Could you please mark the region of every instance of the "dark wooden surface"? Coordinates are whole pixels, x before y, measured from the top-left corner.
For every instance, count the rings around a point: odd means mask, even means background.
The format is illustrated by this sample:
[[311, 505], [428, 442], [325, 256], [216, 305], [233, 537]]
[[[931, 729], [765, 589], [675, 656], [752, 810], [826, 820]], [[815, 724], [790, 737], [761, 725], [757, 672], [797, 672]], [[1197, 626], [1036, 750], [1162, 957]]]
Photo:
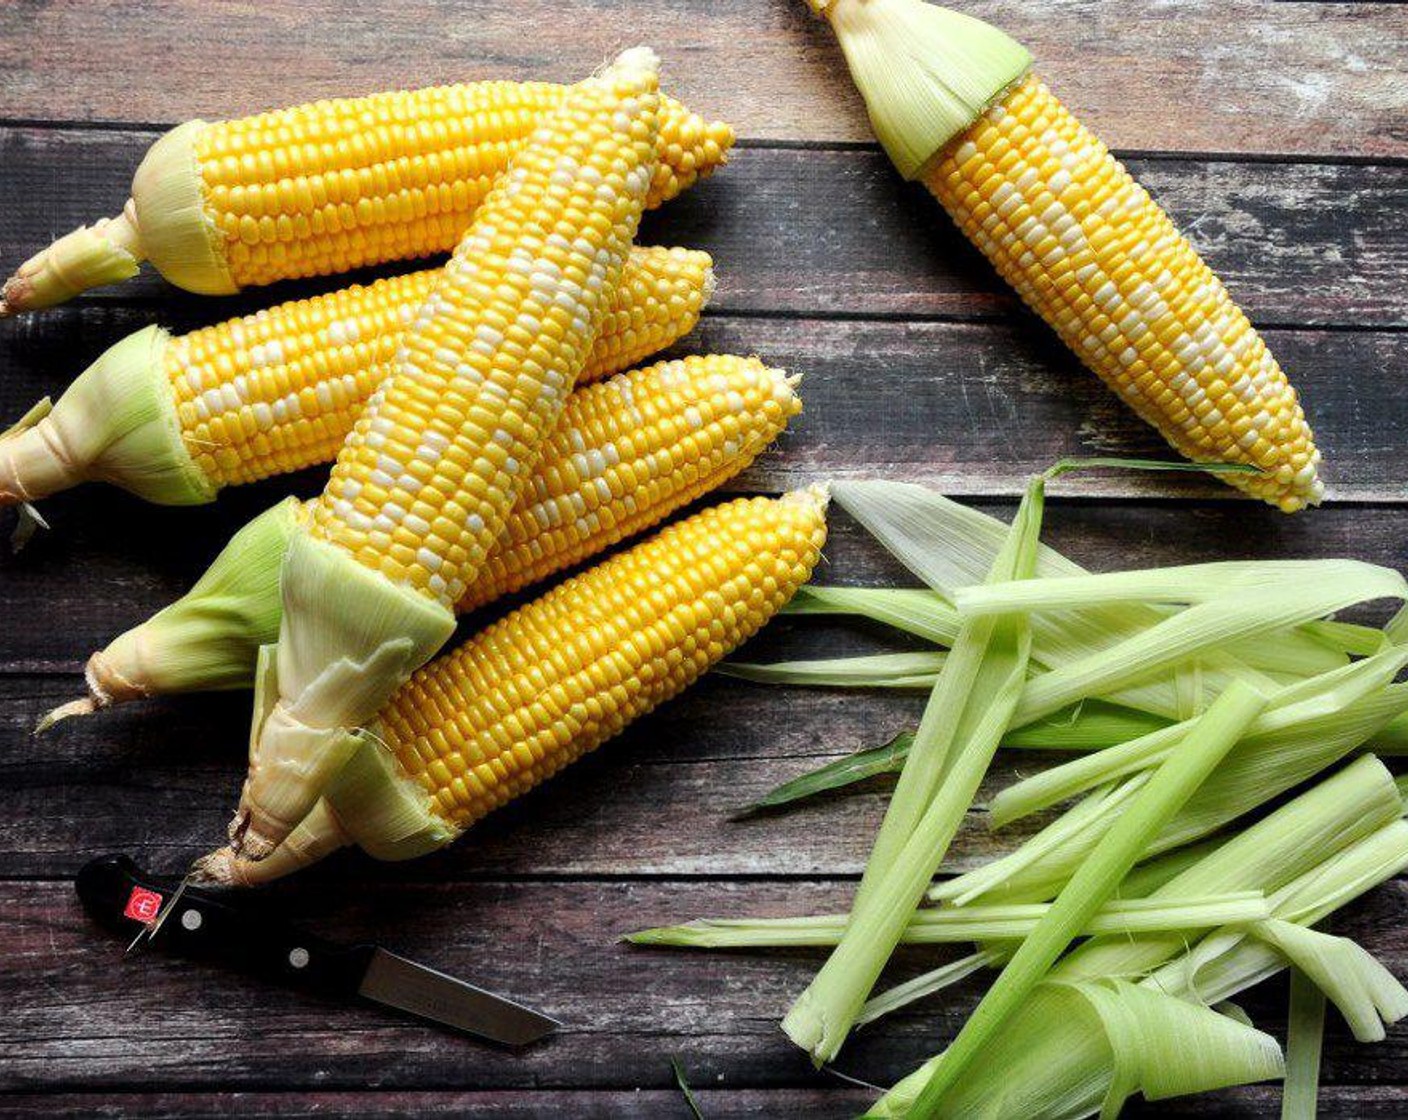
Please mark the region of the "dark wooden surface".
[[[686, 1116], [668, 1061], [678, 1055], [713, 1118], [853, 1115], [871, 1094], [814, 1072], [776, 1030], [777, 1018], [820, 959], [815, 953], [697, 955], [627, 949], [616, 938], [631, 928], [708, 913], [801, 913], [844, 906], [884, 803], [879, 786], [786, 814], [731, 823], [733, 809], [806, 765], [884, 736], [914, 718], [920, 699], [769, 690], [715, 678], [441, 854], [399, 867], [345, 855], [277, 890], [293, 914], [332, 936], [364, 936], [538, 1004], [568, 1024], [551, 1043], [511, 1056], [365, 1010], [339, 1008], [149, 956], [129, 961], [77, 911], [69, 879], [88, 856], [119, 848], [172, 872], [217, 834], [240, 774], [247, 698], [230, 695], [153, 704], [31, 739], [35, 716], [74, 693], [85, 654], [182, 591], [234, 527], [290, 489], [316, 489], [315, 471], [192, 510], [158, 510], [95, 487], [45, 504], [55, 529], [0, 565], [0, 1008], [0, 1114]], [[1024, 475], [1061, 453], [1158, 451], [1158, 445], [1015, 304], [925, 197], [898, 182], [872, 144], [832, 43], [795, 0], [522, 0], [486, 5], [21, 2], [0, 5], [0, 268], [77, 223], [118, 209], [134, 162], [159, 129], [192, 115], [222, 116], [319, 95], [482, 76], [574, 77], [623, 44], [648, 39], [665, 55], [671, 87], [700, 109], [734, 119], [745, 137], [732, 167], [648, 222], [647, 237], [709, 248], [721, 272], [719, 298], [690, 347], [750, 350], [804, 374], [805, 416], [737, 487], [772, 491], [812, 477], [879, 475], [927, 480], [994, 513], [1008, 513]], [[1051, 541], [1093, 567], [1233, 557], [1346, 555], [1408, 565], [1408, 294], [1408, 8], [1379, 3], [994, 2], [968, 5], [1029, 41], [1048, 80], [1120, 150], [1227, 280], [1299, 385], [1327, 457], [1330, 502], [1292, 520], [1199, 484], [1111, 477], [1064, 482], [1047, 518]], [[153, 320], [184, 329], [318, 285], [212, 301], [186, 297], [150, 277], [45, 316], [0, 324], [0, 424], [64, 383], [112, 340]], [[1331, 1024], [1321, 1114], [1337, 1118], [1408, 1115], [1408, 1032], [1362, 1047]], [[940, 1045], [978, 993], [973, 987], [860, 1033], [838, 1068], [875, 1083], [890, 1082]], [[1341, 926], [1408, 975], [1408, 887], [1399, 881], [1344, 914]], [[851, 522], [836, 516], [823, 580], [872, 584], [902, 578]], [[808, 622], [774, 626], [750, 655], [871, 647], [876, 632]], [[1279, 1093], [1262, 1086], [1145, 1110], [1161, 1116], [1276, 1116]], [[967, 866], [1012, 842], [975, 816], [955, 847], [953, 867]], [[1246, 1001], [1259, 1020], [1279, 1029], [1285, 992], [1273, 981]], [[1028, 755], [998, 761], [991, 785], [1044, 761]]]

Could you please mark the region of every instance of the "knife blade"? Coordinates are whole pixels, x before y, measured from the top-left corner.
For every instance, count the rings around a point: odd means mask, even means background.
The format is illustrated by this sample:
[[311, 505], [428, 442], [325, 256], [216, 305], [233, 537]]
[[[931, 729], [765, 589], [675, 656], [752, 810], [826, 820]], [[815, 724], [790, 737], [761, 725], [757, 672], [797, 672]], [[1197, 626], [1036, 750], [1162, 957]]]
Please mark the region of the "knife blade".
[[[150, 941], [151, 946], [179, 956], [220, 963], [257, 976], [329, 998], [362, 998], [505, 1046], [524, 1046], [553, 1032], [559, 1025], [555, 1020], [514, 1001], [372, 945], [342, 945], [311, 934], [285, 921], [249, 893], [186, 889]], [[150, 878], [127, 856], [109, 855], [90, 861], [79, 873], [75, 887], [86, 910], [100, 925], [129, 937], [148, 928], [174, 896], [174, 887]]]

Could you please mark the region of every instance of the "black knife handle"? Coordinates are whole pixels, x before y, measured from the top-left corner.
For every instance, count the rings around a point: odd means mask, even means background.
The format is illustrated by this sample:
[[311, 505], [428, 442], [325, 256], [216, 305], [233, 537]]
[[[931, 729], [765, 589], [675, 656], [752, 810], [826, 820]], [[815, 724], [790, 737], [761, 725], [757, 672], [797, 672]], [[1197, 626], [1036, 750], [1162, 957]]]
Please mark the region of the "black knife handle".
[[[217, 892], [188, 887], [151, 942], [157, 948], [180, 956], [217, 962], [271, 980], [328, 996], [343, 997], [356, 995], [374, 950], [370, 945], [341, 946], [301, 930], [262, 910], [245, 892]], [[129, 857], [115, 855], [96, 858], [81, 869], [76, 882], [78, 896], [91, 916], [103, 926], [132, 939], [174, 895], [175, 887], [146, 876]]]

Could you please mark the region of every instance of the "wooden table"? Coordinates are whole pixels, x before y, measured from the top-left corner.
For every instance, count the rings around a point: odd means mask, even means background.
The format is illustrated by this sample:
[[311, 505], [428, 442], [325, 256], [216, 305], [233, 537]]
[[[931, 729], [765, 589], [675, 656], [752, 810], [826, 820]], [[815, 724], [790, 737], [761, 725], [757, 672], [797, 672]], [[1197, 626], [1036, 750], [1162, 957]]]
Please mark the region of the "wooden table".
[[[0, 765], [7, 793], [0, 826], [0, 1113], [273, 1114], [686, 1116], [668, 1061], [680, 1057], [709, 1117], [848, 1116], [870, 1095], [813, 1070], [776, 1030], [777, 1017], [820, 959], [813, 953], [698, 955], [626, 949], [615, 938], [631, 928], [712, 913], [796, 913], [844, 907], [884, 802], [878, 787], [784, 815], [731, 824], [729, 812], [781, 779], [913, 721], [918, 700], [765, 689], [712, 679], [549, 786], [494, 817], [450, 851], [404, 866], [340, 857], [279, 891], [292, 913], [334, 936], [367, 937], [541, 1006], [567, 1023], [555, 1040], [513, 1056], [365, 1009], [342, 1008], [148, 955], [128, 960], [78, 912], [70, 877], [93, 854], [122, 849], [172, 873], [219, 835], [243, 768], [247, 697], [201, 697], [140, 707], [31, 738], [35, 717], [76, 692], [85, 654], [183, 591], [234, 528], [289, 490], [316, 491], [316, 471], [186, 510], [159, 510], [96, 486], [45, 503], [54, 530], [0, 564]], [[1023, 477], [1064, 453], [1162, 453], [1162, 447], [1026, 315], [920, 191], [901, 184], [873, 145], [832, 41], [795, 0], [516, 0], [499, 4], [68, 2], [0, 6], [0, 264], [13, 265], [51, 236], [119, 208], [139, 153], [167, 125], [327, 96], [485, 76], [575, 78], [621, 45], [648, 40], [664, 54], [670, 86], [697, 108], [732, 119], [744, 138], [727, 172], [647, 221], [646, 239], [703, 246], [715, 254], [722, 284], [691, 349], [753, 351], [805, 374], [806, 415], [737, 487], [768, 492], [824, 476], [922, 479], [984, 509], [1008, 515]], [[1048, 516], [1049, 540], [1094, 567], [1239, 557], [1355, 556], [1402, 567], [1408, 562], [1408, 384], [1408, 9], [1387, 3], [1011, 2], [967, 5], [1026, 40], [1049, 81], [1120, 152], [1227, 280], [1299, 386], [1326, 456], [1331, 495], [1322, 510], [1290, 519], [1204, 484], [1113, 475], [1063, 481]], [[13, 418], [128, 331], [154, 321], [185, 329], [335, 282], [201, 301], [147, 277], [46, 315], [0, 323], [0, 417]], [[1329, 1031], [1322, 1114], [1351, 1118], [1408, 1115], [1407, 1031], [1377, 1046], [1355, 1046], [1337, 1020]], [[920, 1006], [856, 1037], [838, 1068], [884, 1085], [936, 1050], [977, 994]], [[1341, 927], [1408, 974], [1408, 888], [1396, 881], [1346, 913]], [[899, 577], [850, 521], [837, 515], [824, 580], [863, 584]], [[1160, 1108], [1158, 1115], [1275, 1116], [1279, 1091], [1264, 1086]], [[845, 648], [874, 634], [779, 624], [752, 651]], [[1009, 842], [977, 821], [961, 835], [953, 866], [968, 866]], [[1283, 1021], [1283, 985], [1270, 983], [1248, 1005], [1273, 1030]], [[990, 781], [1006, 781], [1020, 763], [1004, 758]]]

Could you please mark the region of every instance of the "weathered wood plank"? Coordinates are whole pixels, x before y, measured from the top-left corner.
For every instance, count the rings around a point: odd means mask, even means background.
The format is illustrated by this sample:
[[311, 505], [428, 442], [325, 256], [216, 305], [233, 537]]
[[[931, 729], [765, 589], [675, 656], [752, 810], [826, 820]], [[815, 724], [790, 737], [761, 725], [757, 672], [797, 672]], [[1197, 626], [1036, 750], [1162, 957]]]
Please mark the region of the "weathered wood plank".
[[[207, 1116], [314, 1117], [333, 1115], [349, 1120], [436, 1116], [486, 1116], [511, 1120], [564, 1115], [582, 1120], [687, 1120], [690, 1115], [681, 1095], [670, 1090], [529, 1090], [519, 1091], [359, 1092], [104, 1093], [18, 1094], [0, 1098], [0, 1117], [31, 1117], [40, 1109], [48, 1117], [120, 1116], [138, 1114], [151, 1120]], [[712, 1120], [758, 1117], [767, 1120], [805, 1115], [816, 1120], [846, 1120], [859, 1114], [875, 1097], [867, 1090], [839, 1086], [830, 1088], [783, 1090], [693, 1088], [705, 1116]], [[1250, 1116], [1275, 1116], [1280, 1104], [1280, 1088], [1267, 1084], [1147, 1105], [1134, 1101], [1120, 1114], [1128, 1120], [1156, 1116], [1164, 1120], [1245, 1120]], [[1395, 1085], [1375, 1086], [1322, 1086], [1317, 1115], [1325, 1120], [1400, 1120], [1405, 1106], [1404, 1089]]]
[[[722, 278], [716, 309], [760, 313], [985, 317], [1010, 311], [1013, 302], [999, 280], [920, 188], [904, 185], [878, 151], [819, 151], [748, 147], [717, 177], [646, 220], [641, 240], [688, 244], [713, 252]], [[1254, 320], [1261, 324], [1388, 326], [1408, 324], [1408, 296], [1400, 280], [1408, 260], [1408, 232], [1398, 217], [1408, 205], [1408, 166], [1250, 163], [1187, 159], [1133, 159], [1129, 167], [1156, 194], [1218, 270]], [[0, 216], [0, 267], [13, 267], [54, 235], [118, 209], [152, 132], [0, 128], [0, 189], [8, 200]], [[90, 298], [159, 301], [164, 322], [192, 325], [343, 282], [332, 280], [253, 291], [243, 300], [204, 300], [178, 293], [148, 269], [138, 280], [93, 292]]]
[[[868, 140], [869, 130], [829, 32], [809, 19], [797, 0], [761, 5], [744, 0], [605, 0], [574, 6], [569, 19], [549, 0], [467, 10], [446, 1], [410, 6], [378, 5], [350, 11], [333, 0], [315, 0], [292, 7], [171, 0], [142, 6], [141, 18], [114, 19], [107, 7], [69, 0], [37, 7], [23, 3], [0, 8], [0, 77], [10, 118], [174, 123], [193, 116], [222, 117], [318, 97], [488, 76], [576, 80], [624, 42], [648, 41], [664, 53], [668, 85], [700, 108], [733, 120], [744, 136], [824, 142]], [[1043, 75], [1115, 146], [1141, 149], [1399, 155], [1408, 153], [1402, 119], [1408, 98], [1402, 79], [1408, 23], [1395, 5], [1184, 1], [1155, 5], [1079, 2], [1034, 7], [1011, 0], [971, 4], [971, 13], [996, 22], [1030, 46]], [[112, 66], [116, 48], [131, 65]]]
[[[729, 819], [774, 786], [828, 758], [884, 739], [917, 721], [923, 698], [775, 689], [712, 677], [544, 787], [489, 817], [450, 849], [410, 864], [384, 865], [351, 852], [331, 861], [318, 873], [334, 878], [435, 881], [544, 875], [845, 876], [859, 874], [888, 797], [888, 782], [779, 813], [738, 820]], [[11, 794], [0, 822], [0, 876], [72, 875], [88, 858], [112, 850], [134, 851], [154, 868], [177, 873], [221, 838], [244, 773], [248, 695], [211, 696], [128, 709], [33, 737], [28, 733], [38, 716], [74, 691], [69, 682], [0, 677], [0, 774]], [[949, 867], [967, 869], [1020, 842], [1032, 825], [991, 833], [984, 813], [974, 811], [952, 850]], [[1054, 758], [1030, 752], [1002, 754], [984, 785], [981, 798]]]
[[[150, 1120], [201, 1117], [337, 1117], [341, 1120], [374, 1120], [438, 1116], [477, 1117], [510, 1120], [564, 1116], [579, 1120], [688, 1120], [691, 1115], [682, 1095], [673, 1089], [601, 1091], [583, 1090], [419, 1092], [323, 1092], [301, 1093], [255, 1092], [192, 1094], [183, 1093], [23, 1094], [0, 1098], [0, 1117], [31, 1117], [39, 1109], [46, 1117], [141, 1116]], [[772, 1090], [697, 1088], [693, 1090], [709, 1120], [770, 1119], [805, 1115], [820, 1120], [849, 1118], [858, 1115], [875, 1095], [866, 1091], [840, 1087], [832, 1089]], [[1321, 1116], [1334, 1116], [1322, 1108]]]
[[[638, 1089], [630, 1091], [553, 1089], [513, 1092], [347, 1093], [41, 1093], [0, 1097], [0, 1117], [30, 1117], [37, 1109], [53, 1117], [140, 1115], [152, 1120], [169, 1117], [240, 1116], [333, 1116], [372, 1120], [382, 1117], [487, 1116], [521, 1120], [525, 1117], [571, 1116], [583, 1120], [685, 1120], [691, 1115], [679, 1094], [666, 1089]], [[707, 1120], [808, 1116], [815, 1120], [849, 1120], [873, 1101], [873, 1092], [843, 1087], [827, 1089], [693, 1089]], [[1146, 1105], [1132, 1103], [1120, 1114], [1130, 1120], [1155, 1116], [1170, 1120], [1196, 1116], [1198, 1120], [1244, 1120], [1250, 1116], [1274, 1116], [1281, 1104], [1280, 1088], [1261, 1085]], [[1398, 1086], [1337, 1085], [1322, 1087], [1318, 1115], [1327, 1120], [1398, 1120], [1404, 1110], [1404, 1094]]]
[[[37, 535], [19, 556], [0, 551], [0, 616], [6, 620], [0, 672], [78, 672], [88, 654], [184, 593], [235, 529], [293, 488], [306, 495], [322, 484], [318, 472], [305, 472], [297, 477], [229, 491], [214, 506], [164, 510], [96, 485], [44, 503], [54, 531]], [[1292, 518], [1238, 502], [1134, 504], [1066, 501], [1076, 476], [1053, 486], [1043, 538], [1096, 570], [1226, 559], [1352, 557], [1400, 568], [1408, 567], [1408, 513], [1397, 507], [1331, 506]], [[826, 564], [818, 571], [818, 581], [864, 585], [912, 585], [915, 581], [839, 508], [832, 506]], [[969, 503], [990, 514], [1010, 518], [1015, 503], [983, 499]], [[738, 487], [768, 480], [744, 475]], [[758, 640], [766, 645], [778, 631], [776, 625]]]
[[[138, 1114], [151, 1120], [206, 1116], [313, 1117], [333, 1115], [350, 1120], [431, 1116], [528, 1118], [566, 1115], [585, 1120], [687, 1120], [690, 1115], [680, 1095], [669, 1090], [598, 1091], [586, 1090], [550, 1090], [546, 1091], [378, 1092], [89, 1093], [21, 1094], [0, 1098], [0, 1117], [30, 1117], [38, 1110], [51, 1117], [116, 1116]], [[875, 1097], [867, 1090], [844, 1087], [804, 1090], [693, 1089], [708, 1120], [807, 1116], [817, 1120], [846, 1120], [859, 1114]], [[1121, 1114], [1129, 1120], [1154, 1116], [1164, 1120], [1244, 1120], [1251, 1116], [1275, 1116], [1280, 1104], [1280, 1089], [1274, 1086], [1257, 1086], [1148, 1105], [1133, 1101]], [[1401, 1086], [1323, 1086], [1317, 1115], [1325, 1120], [1400, 1120], [1406, 1103]]]
[[[804, 413], [746, 479], [751, 487], [785, 489], [823, 477], [879, 476], [927, 482], [955, 495], [1013, 495], [1029, 475], [1063, 456], [1100, 453], [1169, 458], [1168, 447], [1030, 316], [976, 323], [762, 319], [709, 315], [678, 351], [756, 353], [803, 376]], [[1301, 392], [1326, 462], [1330, 500], [1362, 502], [1401, 500], [1408, 474], [1400, 448], [1408, 402], [1408, 384], [1385, 373], [1408, 365], [1408, 332], [1299, 330], [1269, 330], [1265, 336]], [[133, 325], [129, 311], [71, 307], [9, 326], [2, 352], [8, 373], [0, 387], [0, 416], [19, 416], [41, 395], [62, 388], [68, 377]], [[1201, 477], [1118, 473], [1073, 477], [1065, 492], [1106, 497], [1235, 496], [1231, 490]], [[1248, 507], [1248, 517], [1270, 520]]]
[[[371, 939], [498, 990], [516, 994], [564, 1020], [564, 1030], [542, 1044], [512, 1056], [362, 1007], [341, 1007], [224, 973], [143, 953], [121, 963], [121, 943], [90, 928], [65, 883], [0, 883], [0, 900], [15, 929], [0, 968], [7, 1013], [0, 1023], [0, 1088], [24, 1092], [62, 1083], [72, 1090], [194, 1088], [374, 1089], [671, 1088], [668, 1056], [679, 1055], [696, 1085], [802, 1088], [825, 1084], [776, 1028], [777, 1018], [819, 963], [817, 952], [707, 954], [630, 948], [614, 940], [630, 928], [706, 913], [816, 912], [843, 904], [849, 886], [805, 883], [488, 883], [448, 886], [384, 886], [363, 894], [307, 881], [279, 893], [289, 911], [340, 937]], [[837, 1068], [885, 1084], [934, 1050], [971, 1008], [980, 988], [969, 984], [945, 1001], [916, 1007], [856, 1036]], [[1408, 968], [1408, 888], [1399, 882], [1377, 891], [1345, 915], [1337, 927], [1359, 939], [1401, 974]], [[1395, 1028], [1379, 1046], [1357, 1046], [1337, 1020], [1328, 1030], [1325, 1081], [1385, 1085], [1401, 1081], [1408, 1032]], [[1245, 998], [1250, 1013], [1274, 1031], [1283, 1029], [1284, 985], [1272, 983]], [[895, 975], [941, 959], [935, 951], [905, 952]]]

